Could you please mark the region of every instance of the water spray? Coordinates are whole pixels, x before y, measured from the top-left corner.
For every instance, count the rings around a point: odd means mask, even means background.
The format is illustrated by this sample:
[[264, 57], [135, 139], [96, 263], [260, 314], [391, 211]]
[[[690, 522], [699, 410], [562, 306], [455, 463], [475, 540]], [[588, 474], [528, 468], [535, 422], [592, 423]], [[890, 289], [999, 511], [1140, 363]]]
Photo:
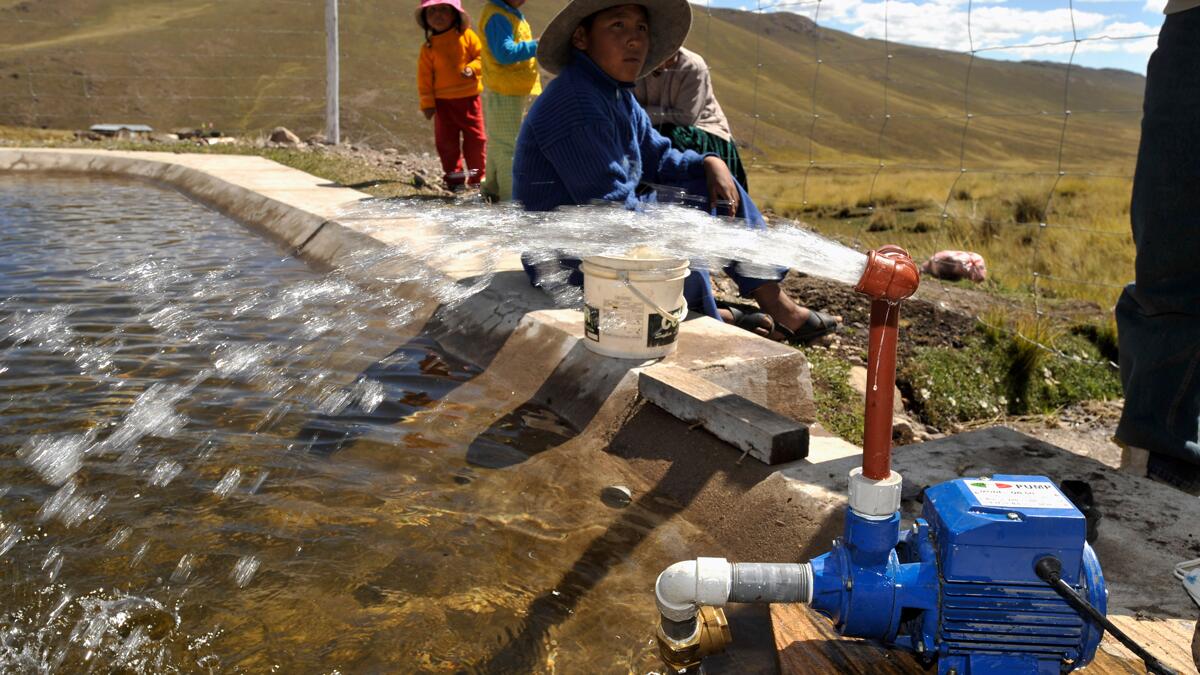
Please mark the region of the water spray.
[[[891, 469], [892, 412], [900, 302], [914, 293], [919, 285], [918, 269], [903, 248], [887, 246], [869, 253], [866, 269], [855, 289], [871, 298], [863, 463], [851, 471], [844, 533], [830, 551], [805, 563], [731, 563], [723, 558], [700, 558], [671, 565], [656, 581], [656, 599], [661, 618], [657, 636], [662, 661], [677, 674], [699, 665], [706, 656], [723, 651], [732, 638], [721, 607], [728, 603], [805, 603], [833, 622], [840, 635], [873, 639], [914, 652], [942, 675], [997, 673], [1057, 674], [1080, 668], [1092, 661], [1104, 630], [1125, 638], [1105, 617], [1107, 593], [1099, 561], [1086, 539], [1086, 519], [1048, 477], [1012, 475], [957, 479], [926, 489], [922, 514], [909, 528], [900, 527], [901, 475]], [[1151, 673], [1172, 672], [1139, 648]]]

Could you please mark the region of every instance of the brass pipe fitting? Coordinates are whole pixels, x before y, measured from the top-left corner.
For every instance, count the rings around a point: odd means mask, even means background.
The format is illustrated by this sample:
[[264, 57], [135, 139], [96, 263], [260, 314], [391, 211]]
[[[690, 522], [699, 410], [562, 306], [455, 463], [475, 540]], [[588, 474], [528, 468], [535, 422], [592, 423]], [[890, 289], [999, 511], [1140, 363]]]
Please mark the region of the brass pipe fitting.
[[660, 655], [663, 662], [672, 672], [681, 673], [700, 664], [705, 657], [723, 652], [732, 641], [732, 637], [724, 611], [719, 607], [702, 606], [696, 616], [696, 628], [692, 635], [682, 640], [673, 639], [665, 633], [661, 623], [656, 632]]

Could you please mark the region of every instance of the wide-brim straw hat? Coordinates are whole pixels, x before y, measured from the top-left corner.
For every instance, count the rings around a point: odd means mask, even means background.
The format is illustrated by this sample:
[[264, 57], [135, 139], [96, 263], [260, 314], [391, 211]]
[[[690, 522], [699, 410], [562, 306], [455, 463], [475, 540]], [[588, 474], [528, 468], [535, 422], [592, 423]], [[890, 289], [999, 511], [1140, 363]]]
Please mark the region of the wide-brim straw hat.
[[554, 17], [539, 39], [537, 51], [537, 59], [540, 66], [552, 74], [557, 74], [571, 62], [573, 47], [571, 42], [574, 31], [586, 17], [606, 9], [631, 4], [641, 5], [646, 9], [649, 23], [649, 52], [638, 79], [647, 75], [676, 52], [683, 44], [690, 30], [692, 19], [692, 9], [686, 0], [573, 0]]
[[471, 26], [470, 14], [462, 8], [461, 0], [422, 0], [414, 15], [418, 25], [424, 29], [427, 29], [423, 17], [423, 13], [426, 8], [437, 5], [447, 5], [454, 9], [459, 13], [461, 20], [461, 28], [464, 31]]

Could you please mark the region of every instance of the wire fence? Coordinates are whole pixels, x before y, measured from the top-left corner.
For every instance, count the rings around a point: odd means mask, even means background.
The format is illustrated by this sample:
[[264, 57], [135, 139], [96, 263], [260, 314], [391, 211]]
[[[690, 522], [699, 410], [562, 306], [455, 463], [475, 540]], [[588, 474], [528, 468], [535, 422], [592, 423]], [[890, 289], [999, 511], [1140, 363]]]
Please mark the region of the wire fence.
[[[840, 0], [762, 1], [740, 10], [722, 8], [697, 4], [689, 46], [706, 58], [751, 178], [751, 196], [776, 214], [794, 217], [862, 250], [898, 240], [920, 260], [942, 249], [978, 250], [989, 263], [989, 290], [1004, 293], [1008, 315], [1026, 314], [1037, 322], [1069, 300], [1090, 300], [1108, 310], [1132, 272], [1132, 247], [1127, 225], [1128, 199], [1140, 119], [1141, 80], [1138, 76], [1080, 67], [1080, 54], [1137, 44], [1147, 54], [1157, 34], [1120, 25], [1085, 32], [1075, 0], [1060, 2], [1070, 37], [998, 40], [976, 27], [995, 2], [938, 3], [960, 48], [933, 50], [898, 41], [893, 13], [912, 11], [913, 3], [876, 0], [863, 39], [826, 27]], [[0, 11], [0, 123], [71, 130], [99, 122], [140, 122], [164, 130], [209, 125], [229, 135], [258, 135], [281, 123], [308, 138], [325, 128], [325, 4], [319, 0], [255, 0], [220, 3], [216, 14], [190, 3], [114, 8], [106, 20], [81, 19], [53, 6], [18, 5]], [[372, 0], [340, 0], [342, 138], [376, 146], [431, 148], [431, 133], [416, 115], [412, 75], [416, 30], [410, 11], [381, 11]], [[978, 316], [1063, 358], [1076, 359], [1009, 325]], [[1057, 63], [997, 60], [1007, 54], [1033, 60], [1067, 56]], [[946, 302], [957, 306], [955, 284], [940, 283]]]
[[[943, 3], [962, 24], [966, 49], [933, 52], [892, 41], [891, 8], [912, 9], [912, 3], [883, 0], [873, 3], [878, 21], [867, 31], [873, 39], [848, 50], [844, 35], [822, 25], [823, 9], [845, 5], [834, 0], [758, 1], [750, 22], [705, 1], [690, 46], [706, 58], [718, 93], [738, 89], [722, 58], [728, 47], [712, 37], [732, 24], [745, 26], [755, 40], [749, 116], [730, 115], [758, 200], [776, 212], [801, 219], [861, 250], [900, 240], [919, 261], [944, 249], [979, 250], [989, 262], [988, 288], [1005, 296], [1001, 311], [974, 317], [991, 330], [1001, 331], [1057, 357], [1109, 369], [1117, 364], [1066, 353], [1046, 340], [1049, 315], [1070, 315], [1078, 300], [1094, 301], [1108, 316], [1123, 286], [1133, 278], [1133, 249], [1127, 221], [1140, 115], [1141, 79], [1122, 84], [1120, 74], [1106, 73], [1126, 93], [1098, 106], [1094, 88], [1099, 71], [1079, 66], [1078, 55], [1094, 46], [1133, 45], [1148, 55], [1158, 35], [1144, 26], [1116, 25], [1121, 34], [1081, 32], [1074, 0], [1061, 2], [1071, 38], [997, 44], [976, 38], [975, 21], [981, 2]], [[780, 80], [764, 45], [777, 49], [784, 42], [795, 58], [789, 64], [794, 76], [788, 102], [793, 126], [803, 126], [804, 148], [788, 148], [771, 136], [781, 114], [763, 101], [762, 91]], [[846, 102], [828, 100], [826, 91], [846, 93], [823, 85], [849, 73], [873, 85], [875, 94]], [[912, 71], [928, 70], [935, 60], [939, 96], [914, 102], [906, 90], [934, 90], [918, 86]], [[996, 78], [1023, 69], [1009, 100], [996, 100]], [[1065, 64], [995, 61], [1007, 51], [1028, 60], [1057, 56], [1067, 49]], [[926, 278], [939, 287], [947, 304], [964, 309], [955, 299], [955, 284]], [[845, 143], [845, 127], [852, 129], [857, 139]], [[915, 142], [927, 146], [913, 153]]]

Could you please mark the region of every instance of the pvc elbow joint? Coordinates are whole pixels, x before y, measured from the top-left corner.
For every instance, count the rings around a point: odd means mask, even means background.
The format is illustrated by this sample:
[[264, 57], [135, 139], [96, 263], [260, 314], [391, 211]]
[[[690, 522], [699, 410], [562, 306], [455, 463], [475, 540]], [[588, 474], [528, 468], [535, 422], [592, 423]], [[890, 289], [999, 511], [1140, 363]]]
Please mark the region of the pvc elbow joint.
[[893, 245], [888, 245], [869, 252], [866, 267], [863, 274], [855, 288], [856, 291], [880, 300], [897, 301], [910, 297], [918, 289], [920, 278], [919, 271], [915, 263], [904, 249]]
[[725, 558], [698, 558], [693, 561], [676, 562], [661, 573], [656, 582], [656, 601], [660, 614], [671, 621], [682, 622], [694, 618], [702, 605], [723, 606], [728, 601], [732, 585], [732, 566]]

